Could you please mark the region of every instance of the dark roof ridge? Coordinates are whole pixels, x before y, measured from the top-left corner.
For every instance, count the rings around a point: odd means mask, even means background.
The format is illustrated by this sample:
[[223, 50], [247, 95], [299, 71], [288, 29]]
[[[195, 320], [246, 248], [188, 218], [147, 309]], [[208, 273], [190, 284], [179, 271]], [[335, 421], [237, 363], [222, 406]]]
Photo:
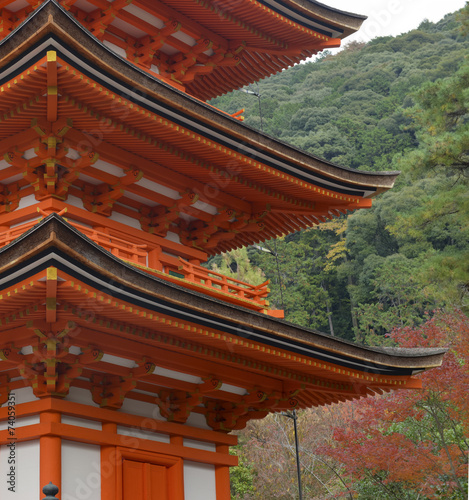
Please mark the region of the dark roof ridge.
[[225, 134], [266, 154], [271, 153], [292, 160], [309, 173], [320, 173], [328, 176], [332, 179], [342, 180], [376, 188], [378, 193], [392, 187], [397, 176], [401, 172], [395, 171], [383, 172], [361, 171], [338, 165], [314, 156], [280, 140], [245, 125], [225, 113], [145, 72], [111, 50], [98, 40], [55, 0], [45, 0], [45, 2], [11, 33], [0, 42], [0, 60], [7, 58], [8, 54], [15, 52], [24, 44], [18, 44], [14, 38], [23, 30], [33, 43], [41, 39], [44, 29], [49, 33], [54, 31], [54, 26], [60, 29], [61, 34], [68, 37], [67, 42], [79, 50], [85, 51], [97, 58], [106, 71], [119, 77], [124, 81], [129, 81], [137, 91], [142, 90], [149, 95], [155, 95], [163, 102], [170, 102], [178, 110], [192, 116], [205, 123], [215, 124]]
[[294, 324], [215, 299], [166, 281], [162, 278], [151, 275], [119, 259], [84, 235], [56, 213], [52, 213], [11, 243], [0, 249], [0, 276], [8, 269], [18, 265], [22, 257], [29, 258], [52, 246], [60, 247], [90, 268], [98, 269], [114, 283], [120, 283], [133, 289], [140, 289], [193, 310], [204, 311], [210, 310], [211, 316], [228, 320], [237, 325], [241, 338], [243, 327], [249, 333], [249, 329], [264, 332], [264, 335], [280, 338], [291, 343], [342, 355], [352, 359], [366, 359], [367, 363], [377, 367], [381, 365], [416, 370], [439, 366], [447, 349], [441, 348], [380, 348], [364, 346], [314, 330], [301, 327]]

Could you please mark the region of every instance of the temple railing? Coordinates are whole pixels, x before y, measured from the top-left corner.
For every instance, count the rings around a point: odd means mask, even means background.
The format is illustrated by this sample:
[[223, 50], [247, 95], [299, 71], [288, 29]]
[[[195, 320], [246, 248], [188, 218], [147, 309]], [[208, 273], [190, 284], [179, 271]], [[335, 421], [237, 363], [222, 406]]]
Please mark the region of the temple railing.
[[201, 283], [208, 287], [218, 289], [224, 293], [233, 294], [241, 298], [254, 301], [260, 305], [265, 306], [267, 296], [270, 291], [268, 287], [270, 280], [258, 285], [251, 285], [247, 283], [204, 268], [204, 267], [193, 264], [181, 258], [180, 257], [181, 265], [179, 269], [184, 275], [185, 279], [197, 283]]
[[[165, 253], [159, 246], [132, 240], [136, 238], [127, 238], [127, 236], [109, 228], [101, 230], [83, 225], [71, 219], [66, 219], [70, 224], [97, 244], [110, 252], [116, 257], [149, 273], [171, 282], [215, 298], [245, 307], [277, 317], [284, 317], [280, 311], [272, 311], [268, 309], [269, 305], [267, 298], [269, 291], [269, 280], [259, 285], [253, 285], [211, 270], [177, 256]], [[0, 247], [7, 245], [37, 224], [39, 220], [34, 220], [0, 232]]]

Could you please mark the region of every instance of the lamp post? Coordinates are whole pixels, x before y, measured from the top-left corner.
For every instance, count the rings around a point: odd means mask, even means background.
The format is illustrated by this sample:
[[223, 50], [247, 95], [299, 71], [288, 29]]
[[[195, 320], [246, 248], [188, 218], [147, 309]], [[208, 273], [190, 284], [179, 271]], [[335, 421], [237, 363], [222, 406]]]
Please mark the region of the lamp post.
[[283, 294], [282, 288], [282, 284], [280, 270], [278, 255], [276, 243], [276, 241], [274, 238], [274, 251], [273, 251], [269, 248], [257, 245], [253, 245], [253, 247], [261, 251], [265, 252], [274, 256], [276, 260], [276, 265], [277, 269], [278, 279], [280, 294], [282, 308], [285, 309]]
[[301, 472], [301, 468], [299, 456], [299, 446], [297, 426], [297, 415], [296, 410], [291, 411], [293, 412], [287, 411], [289, 412], [282, 412], [281, 415], [293, 420], [294, 424], [295, 447], [296, 453], [296, 458], [297, 476], [298, 484], [299, 500], [302, 500], [302, 491]]

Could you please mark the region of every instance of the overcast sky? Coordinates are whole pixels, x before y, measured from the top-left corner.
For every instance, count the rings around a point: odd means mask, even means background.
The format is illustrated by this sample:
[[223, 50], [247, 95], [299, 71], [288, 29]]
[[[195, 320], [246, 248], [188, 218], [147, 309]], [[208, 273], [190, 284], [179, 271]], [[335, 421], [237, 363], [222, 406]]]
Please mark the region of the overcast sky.
[[346, 39], [349, 40], [354, 39], [368, 41], [376, 36], [395, 35], [406, 32], [417, 27], [425, 18], [433, 22], [440, 20], [445, 14], [456, 11], [465, 5], [465, 0], [349, 0], [319, 0], [325, 4], [346, 11], [369, 16], [358, 33]]

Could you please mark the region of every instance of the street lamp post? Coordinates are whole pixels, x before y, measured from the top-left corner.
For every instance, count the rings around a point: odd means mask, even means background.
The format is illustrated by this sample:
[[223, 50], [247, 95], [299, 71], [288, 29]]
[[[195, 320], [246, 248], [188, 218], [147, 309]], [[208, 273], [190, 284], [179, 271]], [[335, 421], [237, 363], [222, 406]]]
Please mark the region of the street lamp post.
[[301, 472], [301, 468], [299, 454], [299, 443], [298, 439], [297, 420], [297, 414], [295, 409], [291, 412], [282, 412], [281, 415], [293, 420], [294, 424], [295, 447], [296, 453], [296, 458], [297, 476], [298, 484], [299, 500], [302, 500], [302, 491]]

